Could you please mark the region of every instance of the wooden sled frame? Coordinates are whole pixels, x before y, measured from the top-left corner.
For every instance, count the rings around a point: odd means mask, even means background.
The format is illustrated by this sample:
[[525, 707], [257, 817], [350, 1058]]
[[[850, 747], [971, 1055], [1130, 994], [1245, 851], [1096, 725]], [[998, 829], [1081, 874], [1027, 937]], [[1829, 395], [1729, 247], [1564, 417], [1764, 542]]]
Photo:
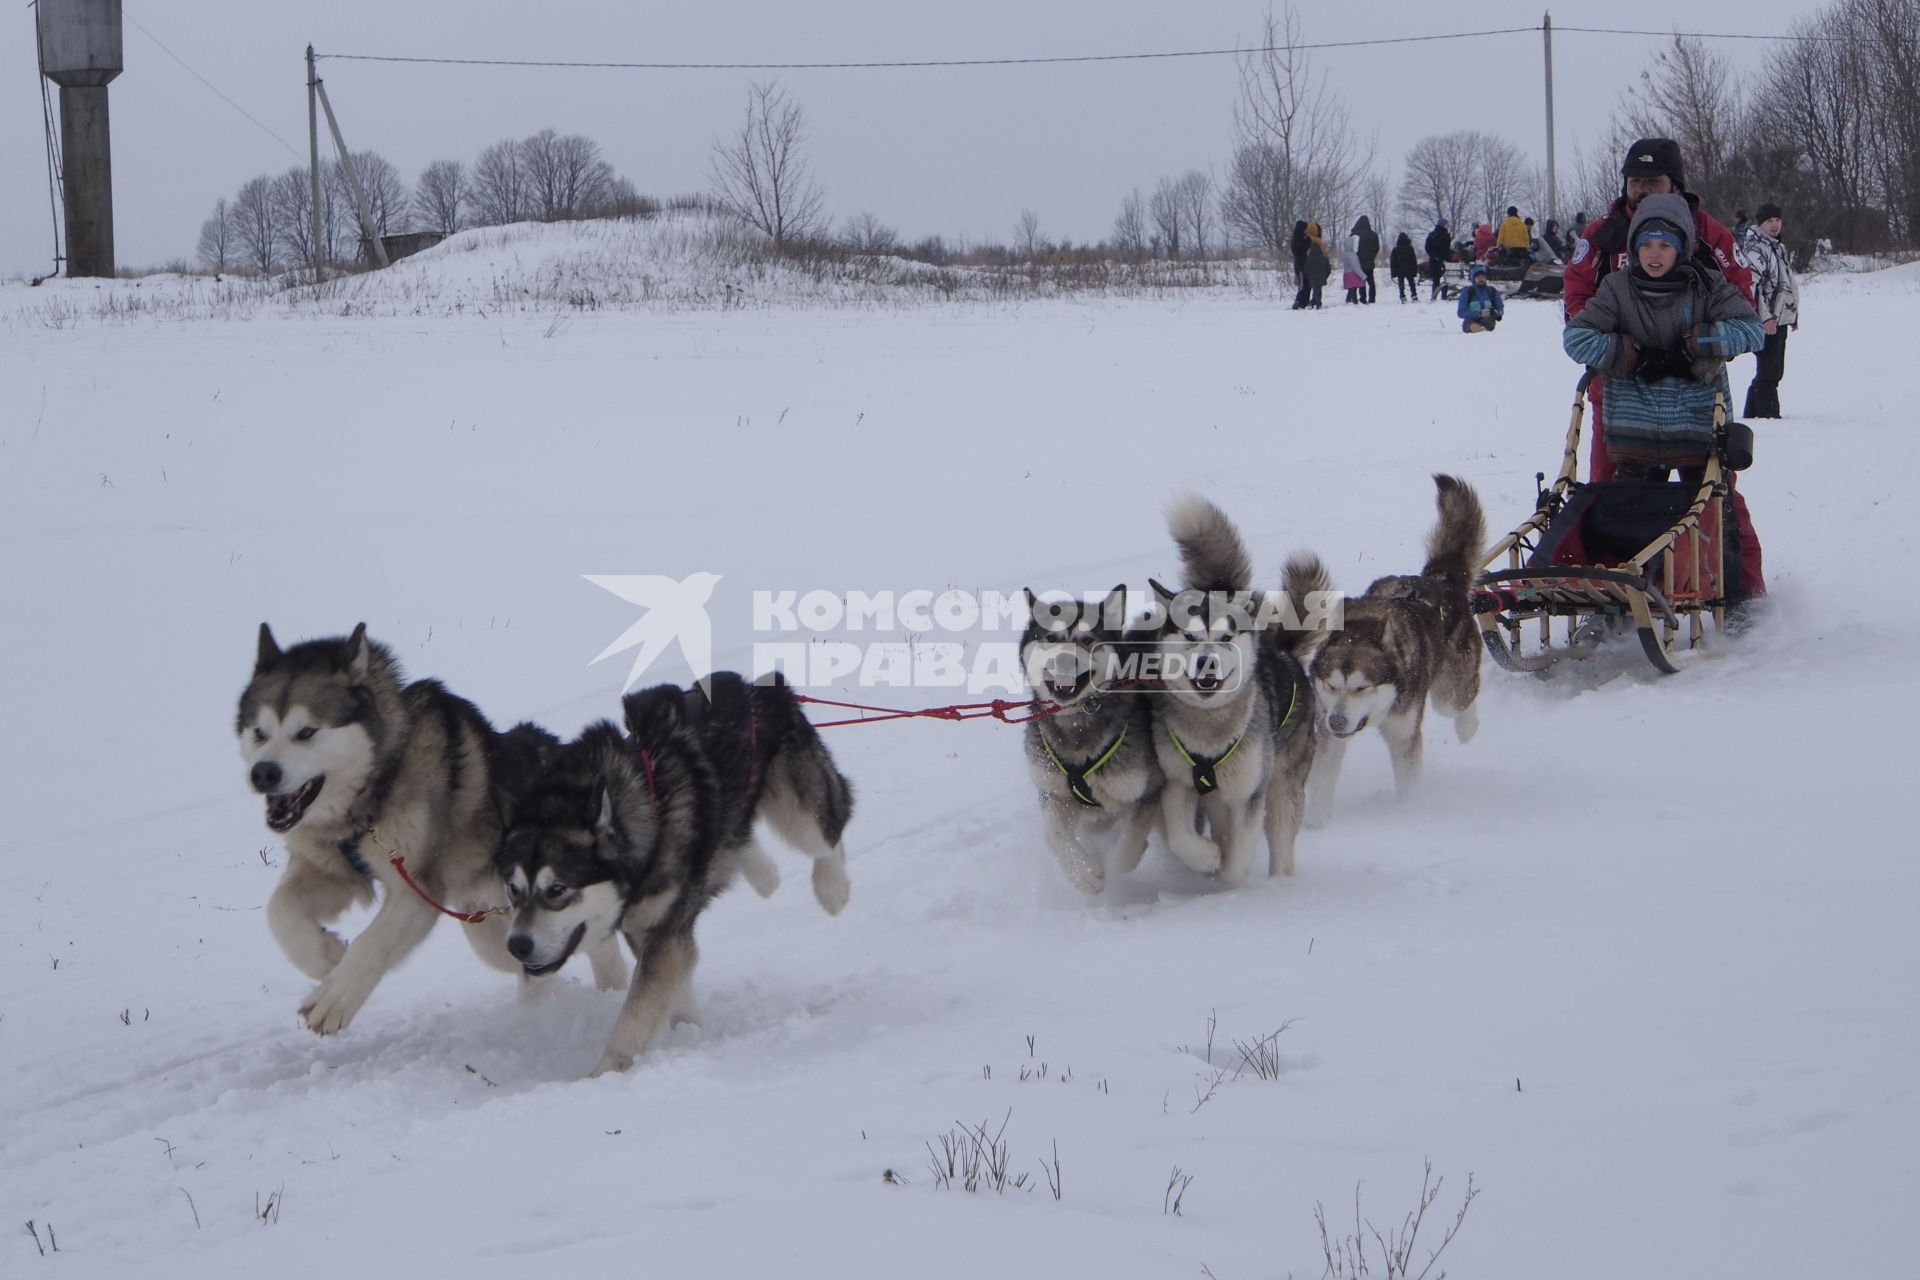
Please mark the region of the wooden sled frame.
[[[1698, 531], [1703, 515], [1712, 504], [1724, 538], [1727, 488], [1719, 444], [1709, 456], [1689, 506], [1679, 519], [1632, 557], [1610, 566], [1566, 565], [1530, 567], [1525, 563], [1574, 493], [1588, 388], [1594, 376], [1590, 370], [1577, 384], [1560, 470], [1552, 484], [1541, 490], [1534, 514], [1488, 551], [1471, 600], [1487, 653], [1506, 670], [1540, 673], [1564, 659], [1590, 656], [1606, 633], [1631, 619], [1647, 659], [1664, 675], [1681, 671], [1687, 654], [1704, 646], [1709, 616], [1716, 630], [1724, 628], [1724, 591], [1711, 597], [1676, 590], [1676, 577], [1695, 584], [1706, 580]], [[1723, 395], [1716, 398], [1714, 421], [1716, 441], [1723, 435], [1727, 408]], [[1524, 630], [1530, 622], [1538, 627], [1533, 644], [1527, 645]], [[1564, 638], [1556, 643], [1553, 622], [1565, 619]]]

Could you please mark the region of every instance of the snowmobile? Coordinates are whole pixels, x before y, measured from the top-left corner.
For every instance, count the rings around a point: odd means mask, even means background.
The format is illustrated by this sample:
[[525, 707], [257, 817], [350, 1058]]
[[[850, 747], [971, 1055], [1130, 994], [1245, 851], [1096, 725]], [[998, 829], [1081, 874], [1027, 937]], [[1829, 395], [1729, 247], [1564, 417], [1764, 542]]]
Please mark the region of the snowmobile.
[[[1566, 265], [1543, 240], [1535, 239], [1532, 251], [1523, 255], [1517, 251], [1494, 250], [1485, 263], [1490, 283], [1508, 298], [1539, 297], [1560, 297], [1563, 292]], [[1447, 277], [1442, 281], [1441, 297], [1449, 299], [1455, 298], [1468, 281], [1474, 262], [1468, 245], [1466, 255], [1449, 264]]]
[[1727, 420], [1724, 394], [1715, 400], [1714, 443], [1697, 482], [1656, 480], [1577, 481], [1578, 455], [1588, 388], [1595, 375], [1589, 370], [1578, 383], [1559, 474], [1549, 486], [1542, 471], [1534, 513], [1490, 550], [1471, 597], [1485, 647], [1496, 663], [1507, 670], [1542, 673], [1566, 658], [1587, 658], [1611, 635], [1632, 627], [1651, 665], [1663, 673], [1676, 673], [1705, 642], [1707, 620], [1723, 632], [1729, 585], [1738, 582], [1739, 554], [1728, 538], [1727, 474], [1752, 465], [1753, 433], [1746, 424]]

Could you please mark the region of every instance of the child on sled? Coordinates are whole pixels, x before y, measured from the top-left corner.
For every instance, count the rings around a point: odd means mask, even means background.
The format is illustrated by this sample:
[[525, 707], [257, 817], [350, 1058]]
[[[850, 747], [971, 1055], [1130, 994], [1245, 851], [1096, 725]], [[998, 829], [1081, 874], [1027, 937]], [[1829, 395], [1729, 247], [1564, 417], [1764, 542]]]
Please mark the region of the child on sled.
[[1606, 376], [1606, 439], [1618, 476], [1662, 480], [1676, 467], [1684, 478], [1695, 479], [1714, 447], [1715, 395], [1731, 397], [1724, 366], [1734, 355], [1759, 350], [1766, 338], [1757, 314], [1735, 286], [1695, 256], [1696, 230], [1690, 206], [1680, 195], [1660, 194], [1642, 199], [1628, 231], [1632, 266], [1607, 273], [1593, 297], [1563, 331], [1563, 348], [1572, 358]]

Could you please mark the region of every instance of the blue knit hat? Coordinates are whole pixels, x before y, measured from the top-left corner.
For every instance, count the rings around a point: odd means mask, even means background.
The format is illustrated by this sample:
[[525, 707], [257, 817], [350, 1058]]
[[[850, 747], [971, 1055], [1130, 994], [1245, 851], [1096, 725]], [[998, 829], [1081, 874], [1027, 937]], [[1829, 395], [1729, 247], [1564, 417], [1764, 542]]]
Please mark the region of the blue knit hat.
[[1634, 242], [1635, 251], [1652, 242], [1663, 241], [1671, 245], [1677, 253], [1684, 253], [1686, 248], [1686, 237], [1684, 232], [1662, 219], [1648, 219], [1640, 228]]
[[1483, 263], [1475, 263], [1470, 270], [1470, 280], [1476, 280], [1488, 277], [1488, 267]]

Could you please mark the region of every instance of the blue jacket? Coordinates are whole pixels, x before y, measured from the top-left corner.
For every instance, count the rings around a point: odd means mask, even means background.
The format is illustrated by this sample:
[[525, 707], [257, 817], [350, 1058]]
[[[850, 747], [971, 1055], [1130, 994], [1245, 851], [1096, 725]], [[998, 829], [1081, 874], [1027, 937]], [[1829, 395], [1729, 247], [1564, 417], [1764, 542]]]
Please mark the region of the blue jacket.
[[1461, 320], [1477, 319], [1490, 313], [1496, 320], [1504, 318], [1504, 302], [1502, 294], [1489, 284], [1471, 284], [1460, 292], [1457, 307], [1457, 315]]

